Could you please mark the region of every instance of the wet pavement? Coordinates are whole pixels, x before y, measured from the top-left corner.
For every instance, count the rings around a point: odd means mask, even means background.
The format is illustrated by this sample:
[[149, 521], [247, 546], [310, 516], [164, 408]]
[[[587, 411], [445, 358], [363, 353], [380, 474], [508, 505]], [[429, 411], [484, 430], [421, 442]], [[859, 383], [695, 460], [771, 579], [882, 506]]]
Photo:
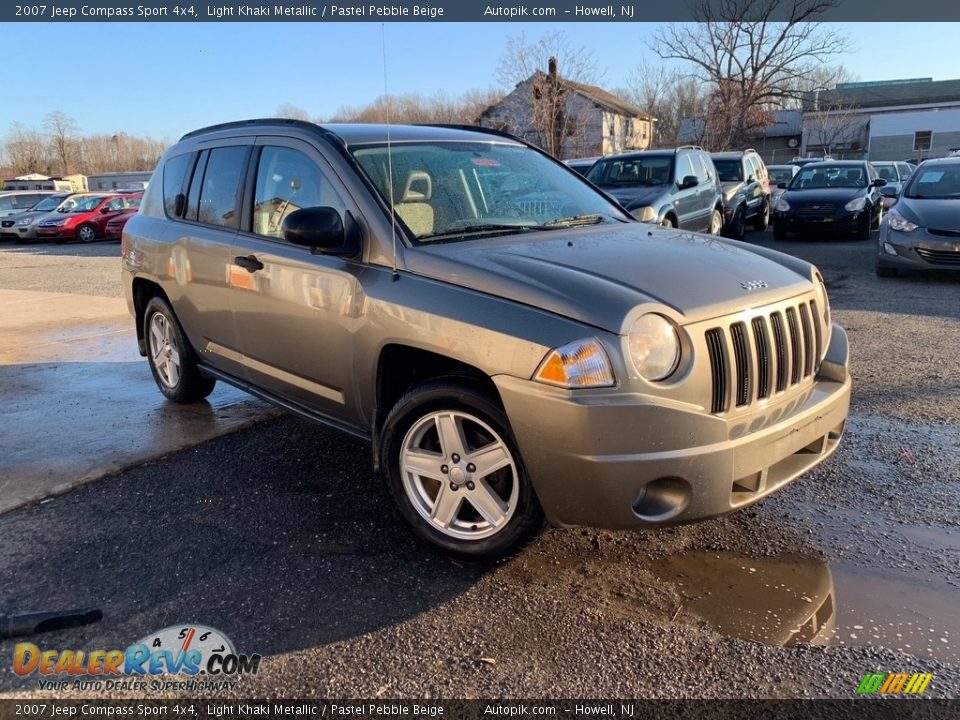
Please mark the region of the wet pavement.
[[157, 390], [145, 359], [139, 356], [131, 319], [121, 298], [18, 290], [0, 289], [0, 394], [4, 402], [0, 452], [0, 513], [64, 491], [143, 461], [196, 444], [276, 414], [263, 403], [222, 383], [206, 402], [182, 407], [167, 402]]

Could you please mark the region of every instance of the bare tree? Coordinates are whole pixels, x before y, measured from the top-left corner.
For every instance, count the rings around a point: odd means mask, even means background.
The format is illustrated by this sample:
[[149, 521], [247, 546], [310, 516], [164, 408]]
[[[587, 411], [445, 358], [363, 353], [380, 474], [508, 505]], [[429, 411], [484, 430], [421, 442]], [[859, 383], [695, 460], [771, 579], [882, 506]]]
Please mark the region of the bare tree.
[[277, 108], [276, 117], [281, 118], [307, 121], [311, 120], [309, 113], [304, 109], [289, 103], [283, 103]]
[[641, 65], [632, 72], [628, 79], [629, 86], [617, 92], [646, 111], [655, 122], [651, 147], [672, 147], [676, 145], [683, 120], [687, 118], [696, 119], [705, 117], [708, 96], [702, 83], [685, 75], [676, 69], [670, 69], [662, 65], [651, 66]]
[[[817, 21], [825, 12], [836, 5], [837, 0], [726, 0], [721, 3], [697, 0], [694, 10], [695, 25], [679, 24], [663, 25], [650, 46], [664, 59], [681, 60], [691, 68], [691, 76], [707, 84], [710, 90], [709, 109], [707, 117], [708, 132], [713, 147], [741, 146], [771, 122], [776, 110], [787, 107], [796, 100], [799, 90], [821, 67], [848, 49], [846, 38]], [[787, 17], [785, 21], [775, 21], [776, 17]]]
[[28, 128], [18, 122], [13, 124], [10, 132], [7, 136], [4, 144], [7, 157], [14, 172], [19, 175], [33, 172], [48, 173], [52, 165], [47, 142], [42, 133]]
[[49, 139], [63, 175], [69, 174], [74, 156], [77, 150], [75, 139], [78, 129], [75, 121], [62, 111], [53, 111], [44, 116], [43, 127]]
[[808, 154], [826, 154], [832, 156], [836, 153], [843, 155], [843, 151], [850, 151], [857, 156], [862, 151], [867, 120], [862, 116], [856, 103], [840, 100], [826, 107], [820, 107], [819, 102], [804, 114], [803, 121], [806, 150]]
[[489, 89], [470, 91], [460, 96], [452, 96], [442, 91], [428, 97], [417, 94], [411, 94], [378, 98], [371, 103], [363, 106], [341, 106], [331, 118], [331, 122], [358, 122], [381, 123], [425, 123], [472, 124], [484, 109], [497, 102], [502, 96], [498, 90]]
[[583, 46], [574, 46], [563, 32], [556, 32], [529, 42], [524, 34], [507, 38], [497, 74], [498, 79], [507, 86], [516, 86], [496, 112], [485, 117], [482, 122], [520, 135], [558, 157], [580, 154], [585, 143], [587, 105], [576, 91], [578, 85], [593, 84], [601, 77], [590, 50]]

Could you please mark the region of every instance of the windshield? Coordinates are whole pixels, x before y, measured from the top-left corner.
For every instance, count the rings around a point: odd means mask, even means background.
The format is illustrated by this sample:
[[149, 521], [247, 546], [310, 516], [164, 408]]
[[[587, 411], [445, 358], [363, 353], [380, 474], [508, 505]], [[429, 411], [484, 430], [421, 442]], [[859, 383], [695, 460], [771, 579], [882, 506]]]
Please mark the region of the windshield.
[[960, 162], [956, 163], [942, 164], [927, 168], [922, 167], [913, 173], [904, 192], [904, 196], [908, 198], [927, 199], [960, 199]]
[[868, 186], [867, 174], [864, 167], [857, 165], [852, 166], [838, 165], [821, 165], [813, 167], [809, 166], [802, 167], [789, 186], [790, 190], [822, 189], [827, 188], [864, 188]]
[[673, 172], [673, 156], [657, 155], [658, 156], [632, 157], [598, 161], [587, 175], [588, 179], [602, 187], [654, 186], [665, 185], [672, 182]]
[[888, 182], [899, 182], [899, 177], [896, 168], [893, 164], [882, 164], [874, 163], [874, 166], [878, 173], [880, 178], [887, 180]]
[[85, 212], [89, 212], [95, 209], [105, 197], [101, 196], [89, 196], [91, 197], [71, 198], [64, 202], [59, 209], [60, 212], [78, 213]]
[[714, 156], [713, 161], [718, 173], [719, 178], [721, 182], [737, 182], [743, 180], [742, 165], [740, 159], [718, 159]]
[[[392, 196], [396, 216], [418, 241], [458, 240], [483, 235], [614, 221], [628, 222], [623, 212], [575, 174], [527, 147], [491, 142], [394, 143], [389, 158], [386, 145], [364, 146], [352, 150], [353, 155], [388, 207]], [[391, 164], [393, 183], [388, 181]]]
[[793, 178], [793, 172], [791, 168], [776, 168], [768, 166], [768, 172], [771, 179], [774, 183], [787, 183]]
[[54, 211], [63, 201], [63, 196], [48, 196], [35, 204], [31, 209], [33, 211]]

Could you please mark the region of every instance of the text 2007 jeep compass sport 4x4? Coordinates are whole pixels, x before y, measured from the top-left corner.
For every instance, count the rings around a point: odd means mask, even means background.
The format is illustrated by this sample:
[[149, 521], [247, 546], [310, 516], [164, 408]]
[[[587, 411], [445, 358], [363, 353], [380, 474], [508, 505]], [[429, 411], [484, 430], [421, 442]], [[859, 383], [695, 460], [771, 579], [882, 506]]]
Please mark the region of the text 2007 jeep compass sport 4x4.
[[825, 286], [816, 268], [791, 256], [731, 241], [642, 224], [564, 165], [517, 139], [491, 131], [449, 127], [321, 126], [297, 121], [263, 120], [225, 124], [189, 133], [163, 155], [138, 212], [125, 227], [122, 249], [123, 283], [140, 342], [161, 392], [175, 402], [200, 401], [222, 379], [298, 414], [368, 439], [400, 511], [421, 537], [450, 552], [476, 557], [501, 555], [540, 526], [544, 516], [556, 524], [631, 528], [683, 523], [722, 514], [757, 501], [823, 460], [837, 447], [847, 416], [850, 392], [846, 333], [831, 322]]

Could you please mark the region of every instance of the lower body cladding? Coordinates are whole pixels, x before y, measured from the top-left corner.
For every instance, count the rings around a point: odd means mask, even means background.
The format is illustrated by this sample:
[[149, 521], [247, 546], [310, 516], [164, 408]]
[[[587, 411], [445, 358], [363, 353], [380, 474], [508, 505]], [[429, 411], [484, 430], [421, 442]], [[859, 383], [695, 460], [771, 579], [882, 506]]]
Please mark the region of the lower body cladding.
[[851, 391], [846, 333], [834, 325], [830, 348], [813, 382], [746, 414], [729, 417], [632, 393], [580, 394], [557, 390], [532, 382], [502, 376], [495, 379], [527, 470], [548, 520], [555, 525], [624, 529], [688, 523], [727, 513], [756, 502], [793, 480], [829, 456], [838, 445], [848, 413]]
[[941, 271], [960, 270], [960, 231], [938, 230], [939, 235], [924, 228], [918, 228], [908, 233], [890, 229], [888, 224], [884, 223], [881, 228], [878, 248], [877, 267], [882, 268], [927, 271], [937, 270]]

